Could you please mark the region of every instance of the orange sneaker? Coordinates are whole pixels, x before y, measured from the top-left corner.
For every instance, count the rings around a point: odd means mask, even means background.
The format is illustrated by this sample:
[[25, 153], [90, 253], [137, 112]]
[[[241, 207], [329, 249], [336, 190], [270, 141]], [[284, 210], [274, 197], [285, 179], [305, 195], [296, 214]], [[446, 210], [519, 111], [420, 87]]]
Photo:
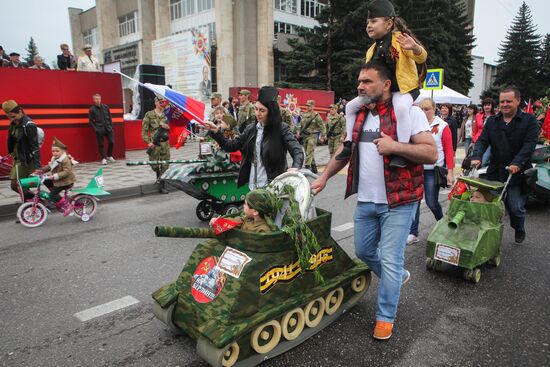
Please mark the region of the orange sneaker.
[[389, 339], [392, 335], [393, 323], [384, 321], [377, 320], [373, 335], [374, 338], [380, 340], [385, 340]]

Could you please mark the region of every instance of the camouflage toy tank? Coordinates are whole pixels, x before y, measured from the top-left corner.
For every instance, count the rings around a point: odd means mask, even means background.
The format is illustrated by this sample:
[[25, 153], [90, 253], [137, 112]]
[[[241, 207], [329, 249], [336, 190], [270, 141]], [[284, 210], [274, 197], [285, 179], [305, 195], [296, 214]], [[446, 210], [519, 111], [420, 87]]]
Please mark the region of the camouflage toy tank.
[[[370, 283], [370, 271], [365, 264], [357, 260], [352, 260], [330, 235], [331, 213], [316, 208], [316, 217], [306, 222], [321, 246], [309, 259], [310, 267], [302, 271], [294, 243], [286, 233], [279, 231], [268, 233], [254, 233], [233, 229], [216, 236], [210, 228], [155, 227], [156, 236], [169, 237], [191, 237], [210, 238], [196, 246], [176, 281], [166, 285], [153, 293], [153, 310], [156, 316], [173, 330], [185, 333], [197, 341], [197, 353], [212, 366], [253, 366], [293, 348], [321, 330], [358, 302], [367, 290]], [[320, 280], [314, 275], [317, 268], [324, 280]]]
[[229, 154], [220, 149], [209, 155], [203, 155], [205, 161], [183, 165], [173, 165], [163, 174], [162, 179], [171, 185], [181, 190], [200, 201], [196, 209], [196, 214], [199, 219], [203, 221], [208, 221], [215, 213], [222, 214], [232, 214], [237, 212], [240, 205], [242, 205], [245, 195], [249, 190], [247, 185], [237, 187], [238, 174], [240, 165], [239, 162], [232, 162]]

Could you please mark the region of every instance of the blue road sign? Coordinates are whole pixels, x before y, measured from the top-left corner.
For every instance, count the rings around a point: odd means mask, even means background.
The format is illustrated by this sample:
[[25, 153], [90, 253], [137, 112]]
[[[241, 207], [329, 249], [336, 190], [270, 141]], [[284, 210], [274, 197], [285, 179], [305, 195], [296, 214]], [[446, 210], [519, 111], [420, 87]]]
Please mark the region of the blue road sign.
[[426, 78], [424, 82], [423, 89], [428, 90], [439, 90], [443, 88], [443, 74], [444, 70], [441, 68], [437, 69], [428, 69], [427, 71]]

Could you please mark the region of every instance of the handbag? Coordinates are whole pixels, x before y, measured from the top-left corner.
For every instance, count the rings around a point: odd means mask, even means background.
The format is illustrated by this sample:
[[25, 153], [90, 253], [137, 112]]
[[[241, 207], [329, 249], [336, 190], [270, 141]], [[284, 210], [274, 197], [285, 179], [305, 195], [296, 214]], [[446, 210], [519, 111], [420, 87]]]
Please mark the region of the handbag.
[[448, 186], [447, 180], [448, 170], [446, 167], [436, 166], [434, 168], [434, 176], [435, 186], [438, 187], [443, 188], [447, 188]]

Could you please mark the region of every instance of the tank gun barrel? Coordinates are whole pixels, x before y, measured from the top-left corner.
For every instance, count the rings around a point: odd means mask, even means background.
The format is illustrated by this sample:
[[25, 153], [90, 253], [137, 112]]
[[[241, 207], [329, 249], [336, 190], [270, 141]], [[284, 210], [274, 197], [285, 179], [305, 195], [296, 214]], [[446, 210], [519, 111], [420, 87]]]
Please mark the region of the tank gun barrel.
[[460, 224], [463, 220], [465, 215], [465, 212], [463, 211], [458, 211], [452, 219], [448, 224], [449, 228], [453, 229], [457, 229]]
[[158, 237], [186, 238], [215, 238], [216, 235], [213, 229], [209, 228], [187, 227], [158, 226], [155, 226], [155, 236]]
[[202, 163], [207, 162], [207, 160], [205, 159], [196, 159], [194, 160], [168, 160], [146, 161], [134, 161], [126, 162], [127, 167], [128, 166], [150, 165], [172, 164], [181, 164]]

